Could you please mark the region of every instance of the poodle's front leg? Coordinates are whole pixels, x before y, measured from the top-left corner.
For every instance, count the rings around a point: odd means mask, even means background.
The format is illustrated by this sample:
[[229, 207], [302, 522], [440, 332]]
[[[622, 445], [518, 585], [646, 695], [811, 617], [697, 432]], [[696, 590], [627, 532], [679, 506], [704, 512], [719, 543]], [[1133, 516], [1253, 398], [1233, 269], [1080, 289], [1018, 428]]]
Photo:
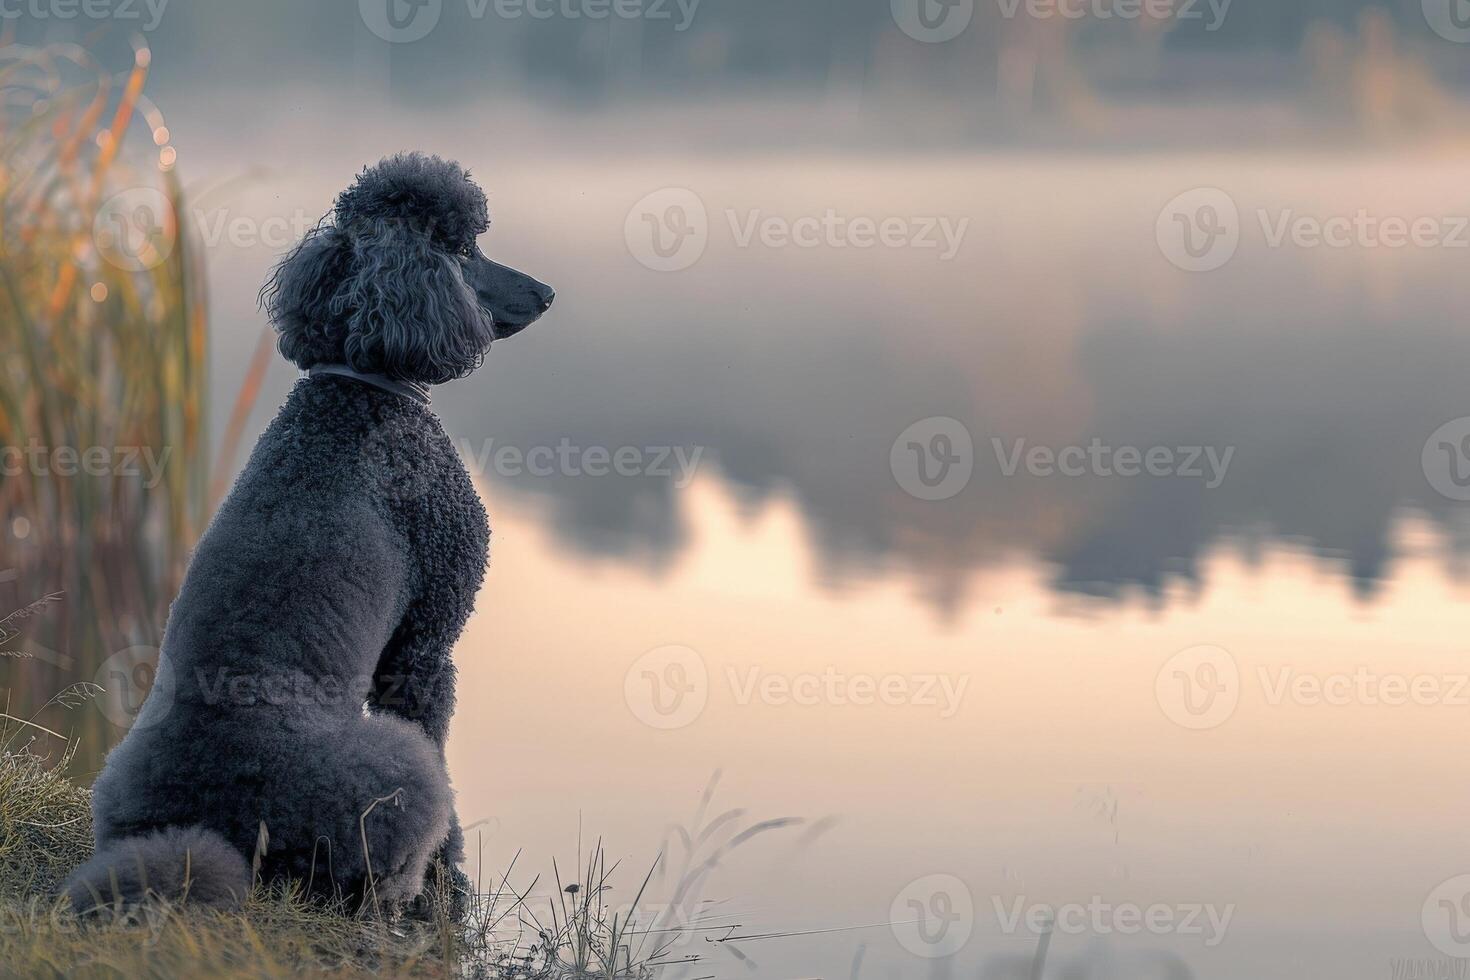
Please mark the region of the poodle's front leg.
[[[451, 656], [452, 638], [437, 635], [431, 624], [436, 618], [421, 610], [412, 610], [400, 625], [382, 656], [375, 672], [368, 699], [369, 710], [394, 714], [419, 725], [438, 750], [441, 764], [447, 769], [445, 747], [455, 703], [455, 669]], [[471, 888], [468, 879], [458, 868], [464, 857], [464, 840], [457, 812], [451, 807], [449, 834], [435, 855], [452, 877], [457, 890]]]
[[454, 637], [440, 636], [433, 626], [437, 618], [431, 611], [414, 605], [399, 625], [379, 659], [368, 696], [368, 705], [371, 710], [394, 714], [418, 724], [442, 754], [447, 740], [450, 721], [455, 707], [455, 668], [451, 655]]

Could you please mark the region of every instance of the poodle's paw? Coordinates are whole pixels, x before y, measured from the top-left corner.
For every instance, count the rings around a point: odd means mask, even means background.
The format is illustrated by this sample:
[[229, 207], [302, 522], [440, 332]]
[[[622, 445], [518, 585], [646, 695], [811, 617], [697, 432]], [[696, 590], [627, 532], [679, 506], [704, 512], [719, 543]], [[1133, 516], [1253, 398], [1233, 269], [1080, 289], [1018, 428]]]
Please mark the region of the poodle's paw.
[[419, 895], [405, 904], [403, 912], [406, 917], [419, 921], [431, 922], [443, 917], [453, 922], [463, 921], [471, 907], [474, 895], [474, 885], [467, 875], [456, 866], [444, 864], [437, 858], [428, 869], [423, 889]]

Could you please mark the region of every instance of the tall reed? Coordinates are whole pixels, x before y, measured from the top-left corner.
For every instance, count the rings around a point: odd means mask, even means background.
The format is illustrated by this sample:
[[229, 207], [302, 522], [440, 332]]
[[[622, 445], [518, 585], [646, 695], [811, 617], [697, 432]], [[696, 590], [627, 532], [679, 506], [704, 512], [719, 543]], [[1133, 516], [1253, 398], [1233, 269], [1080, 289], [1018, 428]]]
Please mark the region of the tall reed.
[[[94, 677], [118, 651], [158, 645], [166, 612], [208, 508], [206, 298], [202, 262], [176, 217], [185, 214], [167, 125], [143, 93], [150, 63], [149, 49], [135, 41], [133, 64], [115, 76], [75, 44], [28, 48], [0, 36], [0, 651], [0, 683], [11, 704], [43, 705], [50, 691]], [[121, 733], [100, 711], [58, 718], [84, 746], [107, 746]]]

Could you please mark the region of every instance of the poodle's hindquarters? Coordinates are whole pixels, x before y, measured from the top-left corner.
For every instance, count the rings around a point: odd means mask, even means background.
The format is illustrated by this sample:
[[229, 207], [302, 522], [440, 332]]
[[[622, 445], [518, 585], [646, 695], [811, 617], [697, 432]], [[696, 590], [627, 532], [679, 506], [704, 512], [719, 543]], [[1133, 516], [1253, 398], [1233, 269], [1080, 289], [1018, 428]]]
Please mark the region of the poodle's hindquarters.
[[379, 714], [353, 718], [327, 737], [312, 740], [309, 748], [283, 756], [289, 778], [267, 793], [265, 821], [271, 839], [263, 869], [267, 877], [283, 876], [310, 882], [312, 891], [325, 896], [400, 902], [415, 898], [423, 889], [430, 860], [449, 837], [453, 802], [444, 758], [419, 726], [402, 718]]
[[181, 707], [170, 715], [169, 724], [129, 732], [94, 785], [92, 804], [98, 855], [75, 874], [67, 888], [78, 911], [97, 906], [96, 887], [103, 905], [132, 904], [154, 895], [211, 904], [234, 904], [229, 893], [247, 894], [255, 869], [262, 883], [294, 878], [323, 900], [403, 902], [422, 892], [432, 856], [449, 839], [453, 798], [443, 757], [418, 725], [392, 715], [353, 716], [307, 727], [261, 716], [204, 729]]
[[244, 857], [219, 834], [200, 827], [169, 827], [144, 835], [124, 838], [102, 844], [93, 857], [74, 872], [64, 887], [76, 912], [83, 914], [133, 906], [152, 896], [175, 902], [183, 900], [214, 907], [235, 908], [243, 901], [251, 886], [251, 870]]

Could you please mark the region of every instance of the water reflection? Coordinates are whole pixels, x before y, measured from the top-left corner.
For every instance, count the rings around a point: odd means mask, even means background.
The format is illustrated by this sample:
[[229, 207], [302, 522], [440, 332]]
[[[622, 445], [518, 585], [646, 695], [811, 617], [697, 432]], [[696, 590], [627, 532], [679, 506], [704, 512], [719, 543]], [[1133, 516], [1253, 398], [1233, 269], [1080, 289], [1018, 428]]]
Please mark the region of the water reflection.
[[[1245, 207], [1284, 208], [1300, 194], [1328, 211], [1366, 205], [1410, 214], [1425, 187], [1406, 195], [1374, 182], [1375, 165], [1275, 159], [1102, 162], [1111, 194], [1093, 195], [1086, 166], [985, 158], [905, 162], [910, 181], [894, 190], [880, 164], [848, 180], [848, 167], [812, 160], [770, 192], [783, 161], [697, 162], [713, 225], [748, 206], [791, 215], [823, 199], [850, 213], [928, 214], [938, 207], [977, 217], [978, 229], [950, 265], [931, 255], [745, 248], [713, 227], [708, 254], [689, 271], [663, 277], [640, 268], [615, 239], [637, 178], [629, 171], [602, 172], [594, 202], [558, 203], [562, 221], [602, 232], [538, 257], [577, 284], [535, 338], [494, 352], [487, 378], [446, 389], [440, 405], [468, 446], [683, 447], [697, 451], [752, 511], [779, 493], [795, 500], [829, 585], [901, 569], [943, 611], [961, 607], [972, 573], [1021, 555], [1054, 565], [1053, 588], [1064, 595], [1163, 597], [1171, 580], [1200, 586], [1202, 555], [1226, 541], [1251, 554], [1270, 540], [1300, 546], [1346, 574], [1357, 598], [1371, 599], [1394, 569], [1387, 528], [1405, 506], [1429, 514], [1459, 551], [1465, 540], [1454, 502], [1431, 489], [1420, 459], [1427, 437], [1445, 421], [1468, 414], [1461, 387], [1470, 365], [1470, 341], [1456, 323], [1467, 287], [1451, 273], [1453, 253], [1292, 250], [1249, 241], [1229, 267], [1204, 276], [1177, 271], [1159, 255], [1152, 218], [1177, 187], [1212, 180], [1231, 186]], [[687, 539], [680, 492], [671, 478], [528, 474], [489, 463], [486, 475], [504, 491], [543, 498], [564, 547], [664, 569]], [[933, 415], [959, 419], [974, 441], [973, 477], [947, 501], [917, 500], [890, 471], [890, 449], [908, 425]], [[1110, 452], [1168, 450], [1167, 475], [1120, 476], [1112, 454], [1095, 466], [1094, 446]], [[1088, 453], [1082, 476], [1030, 465], [1032, 450], [1063, 454], [1069, 446]], [[1417, 179], [1432, 184], [1450, 175], [1439, 161], [1420, 161]], [[507, 180], [554, 196], [562, 171], [545, 184], [522, 173]], [[1439, 183], [1448, 211], [1464, 192]]]
[[[1175, 922], [1198, 906], [1215, 910], [1224, 938], [1196, 929], [1124, 931], [1122, 918], [1096, 929], [1090, 914], [1053, 936], [1044, 977], [1376, 977], [1429, 950], [1418, 922], [1425, 895], [1452, 872], [1465, 764], [1446, 750], [1463, 720], [1464, 698], [1339, 697], [1331, 679], [1358, 674], [1437, 681], [1440, 694], [1463, 687], [1464, 590], [1444, 581], [1439, 536], [1425, 519], [1400, 520], [1388, 536], [1401, 566], [1369, 613], [1309, 553], [1265, 544], [1253, 564], [1227, 548], [1201, 558], [1202, 596], [1168, 590], [1162, 613], [1138, 603], [1108, 602], [1084, 617], [1060, 615], [1044, 567], [1013, 562], [977, 573], [971, 612], [957, 623], [938, 622], [897, 579], [851, 586], [840, 595], [814, 585], [815, 550], [799, 546], [803, 519], [794, 501], [783, 496], [752, 518], [714, 477], [697, 480], [684, 496], [690, 537], [658, 580], [617, 562], [595, 567], [559, 546], [535, 499], [486, 488], [499, 536], [485, 594], [458, 653], [462, 681], [449, 758], [466, 821], [485, 820], [484, 867], [497, 871], [524, 854], [571, 854], [580, 828], [592, 828], [636, 869], [669, 846], [668, 823], [693, 810], [713, 768], [724, 770], [713, 810], [742, 808], [741, 824], [796, 814], [829, 829], [804, 847], [795, 832], [770, 834], [712, 868], [702, 893], [743, 936], [796, 933], [792, 938], [694, 944], [703, 961], [685, 976], [1007, 977], [1034, 958], [1039, 936], [1014, 910], [1067, 905], [1171, 910]], [[894, 904], [940, 874], [968, 901], [970, 937], [951, 957], [916, 952]], [[702, 664], [701, 698], [668, 727], [630, 695], [629, 674], [671, 644]], [[1203, 643], [1228, 651], [1238, 677], [1226, 710], [1198, 728], [1171, 688], [1173, 657]], [[911, 681], [926, 677], [951, 680], [959, 711]], [[851, 681], [882, 680], [903, 697], [865, 699]], [[802, 681], [832, 676], [850, 683], [806, 697]]]

